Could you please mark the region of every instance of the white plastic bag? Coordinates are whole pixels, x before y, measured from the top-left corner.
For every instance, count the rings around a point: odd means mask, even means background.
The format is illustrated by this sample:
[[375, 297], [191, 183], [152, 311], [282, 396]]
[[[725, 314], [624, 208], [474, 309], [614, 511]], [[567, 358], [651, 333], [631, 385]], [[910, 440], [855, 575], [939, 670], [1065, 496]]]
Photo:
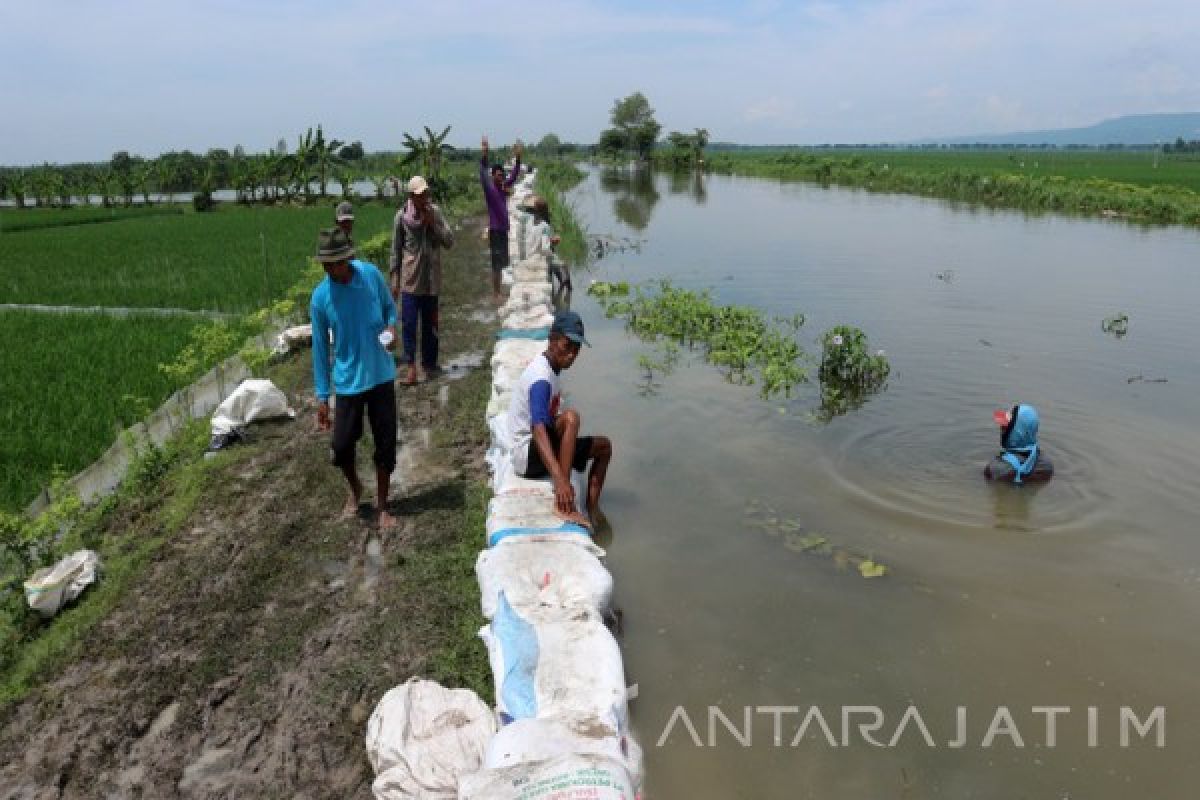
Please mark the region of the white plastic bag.
[[460, 785], [458, 800], [635, 800], [637, 796], [629, 777], [619, 763], [600, 756], [586, 755], [568, 755], [538, 764], [523, 765], [502, 770], [484, 770], [464, 778]]
[[98, 554], [91, 550], [83, 549], [66, 556], [52, 566], [39, 569], [24, 582], [24, 590], [28, 606], [45, 617], [52, 617], [66, 604], [72, 601], [94, 582], [99, 561]]
[[463, 689], [447, 689], [432, 681], [413, 679], [388, 691], [380, 701], [368, 722], [366, 740], [368, 758], [377, 775], [373, 788], [377, 800], [400, 800], [455, 797], [460, 777], [480, 769], [487, 744], [495, 731], [495, 717], [484, 702], [473, 692]]
[[530, 609], [516, 611], [501, 592], [493, 619], [479, 632], [487, 647], [496, 688], [496, 707], [503, 724], [519, 719], [546, 718], [569, 713], [589, 715], [612, 720], [618, 730], [627, 730], [628, 718], [623, 665], [618, 645], [596, 610], [580, 609], [565, 613], [560, 609]]
[[631, 781], [635, 790], [640, 790], [643, 779], [643, 754], [640, 746], [628, 732], [619, 731], [614, 721], [588, 715], [567, 714], [551, 718], [518, 720], [501, 728], [488, 745], [484, 762], [486, 769], [505, 769], [524, 764], [535, 764], [570, 754], [600, 756], [621, 764]]
[[242, 382], [214, 411], [211, 424], [213, 437], [229, 434], [255, 420], [281, 416], [295, 417], [295, 411], [288, 406], [286, 395], [269, 380], [249, 379]]
[[487, 549], [480, 553], [475, 568], [481, 592], [483, 614], [486, 619], [492, 619], [496, 613], [499, 595], [503, 593], [513, 608], [519, 611], [539, 607], [550, 607], [564, 609], [588, 608], [603, 615], [611, 609], [613, 579], [598, 557], [603, 551], [588, 542], [581, 544], [565, 542], [528, 542], [517, 539], [505, 546]]

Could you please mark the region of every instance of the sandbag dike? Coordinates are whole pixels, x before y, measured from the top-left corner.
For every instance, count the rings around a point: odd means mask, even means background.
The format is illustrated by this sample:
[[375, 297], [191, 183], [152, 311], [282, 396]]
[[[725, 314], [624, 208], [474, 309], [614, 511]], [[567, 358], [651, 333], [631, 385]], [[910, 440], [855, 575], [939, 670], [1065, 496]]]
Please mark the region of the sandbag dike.
[[[544, 350], [554, 313], [548, 259], [540, 255], [524, 259], [522, 204], [533, 188], [532, 174], [518, 184], [510, 201], [510, 247], [514, 262], [504, 278], [510, 289], [491, 360], [492, 388], [486, 414], [493, 441], [487, 455], [493, 492], [476, 567], [486, 625], [479, 632], [488, 650], [495, 688], [495, 707], [485, 714], [475, 694], [414, 680], [387, 693], [368, 725], [367, 750], [377, 774], [373, 789], [378, 800], [396, 800], [418, 796], [457, 797], [461, 800], [538, 800], [571, 797], [624, 800], [642, 797], [642, 753], [630, 730], [624, 669], [620, 649], [609, 627], [613, 579], [587, 529], [556, 517], [551, 482], [526, 480], [512, 473], [503, 422], [513, 388], [527, 364]], [[571, 479], [582, 507], [585, 476], [574, 472]]]

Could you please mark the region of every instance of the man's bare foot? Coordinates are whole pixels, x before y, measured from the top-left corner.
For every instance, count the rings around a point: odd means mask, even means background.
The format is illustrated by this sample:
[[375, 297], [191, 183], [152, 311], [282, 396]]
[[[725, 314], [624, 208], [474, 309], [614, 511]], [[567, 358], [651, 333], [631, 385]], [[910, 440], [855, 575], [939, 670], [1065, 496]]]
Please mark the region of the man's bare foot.
[[495, 305], [500, 306], [504, 304], [505, 300], [503, 293], [493, 293], [493, 301]]
[[592, 531], [592, 524], [587, 517], [580, 513], [574, 511], [565, 513], [555, 509], [553, 513], [557, 517], [562, 519], [567, 522], [573, 523], [581, 526]]
[[359, 497], [352, 493], [348, 496], [338, 518], [344, 520], [352, 519], [357, 516], [359, 505]]
[[414, 365], [409, 365], [402, 380], [403, 385], [410, 386], [416, 385], [418, 379], [416, 366]]
[[378, 513], [378, 528], [381, 534], [385, 534], [395, 532], [397, 525], [397, 519], [386, 510], [382, 509]]

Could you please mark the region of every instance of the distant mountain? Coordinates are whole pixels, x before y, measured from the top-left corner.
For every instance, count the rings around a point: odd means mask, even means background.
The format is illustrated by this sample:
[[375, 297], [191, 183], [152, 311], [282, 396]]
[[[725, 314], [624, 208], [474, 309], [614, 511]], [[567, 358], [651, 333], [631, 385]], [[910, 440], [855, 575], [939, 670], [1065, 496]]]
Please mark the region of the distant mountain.
[[1061, 147], [1071, 145], [1102, 146], [1111, 144], [1130, 145], [1150, 145], [1175, 142], [1180, 137], [1187, 141], [1200, 140], [1200, 112], [1129, 115], [1103, 121], [1090, 127], [1000, 134], [986, 134], [922, 140], [917, 144], [939, 144], [954, 145], [989, 144], [1019, 146], [1048, 144]]

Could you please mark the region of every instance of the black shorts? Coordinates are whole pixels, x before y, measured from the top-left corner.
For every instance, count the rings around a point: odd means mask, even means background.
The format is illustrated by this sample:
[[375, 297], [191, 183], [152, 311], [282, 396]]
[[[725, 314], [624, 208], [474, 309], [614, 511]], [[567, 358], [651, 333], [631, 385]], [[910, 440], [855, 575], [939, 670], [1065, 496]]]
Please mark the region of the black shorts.
[[[527, 466], [523, 478], [536, 480], [545, 478], [549, 476], [549, 472], [543, 463], [535, 441], [531, 439], [528, 445]], [[586, 469], [587, 463], [590, 459], [594, 441], [594, 437], [590, 436], [576, 438], [576, 447], [572, 463], [573, 470], [582, 472]], [[552, 447], [557, 456], [560, 446], [557, 430], [548, 429]]]
[[339, 395], [336, 399], [335, 413], [331, 448], [333, 465], [340, 467], [352, 466], [355, 462], [355, 447], [362, 434], [364, 413], [369, 419], [375, 449], [373, 459], [376, 466], [389, 472], [394, 470], [396, 462], [397, 421], [394, 382], [387, 381], [361, 393], [352, 395]]
[[492, 270], [499, 271], [510, 265], [509, 250], [509, 232], [505, 230], [495, 230], [489, 229], [489, 245]]

